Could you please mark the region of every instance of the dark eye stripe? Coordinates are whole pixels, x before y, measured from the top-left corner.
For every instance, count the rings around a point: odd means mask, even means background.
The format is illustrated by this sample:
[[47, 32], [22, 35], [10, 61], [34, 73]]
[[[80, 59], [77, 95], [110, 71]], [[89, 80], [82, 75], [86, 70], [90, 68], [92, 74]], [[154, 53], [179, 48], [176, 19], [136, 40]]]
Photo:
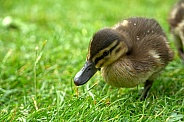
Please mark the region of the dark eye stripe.
[[103, 57], [102, 55], [101, 57], [97, 57], [95, 60], [95, 64], [97, 64]]
[[[104, 58], [104, 55], [101, 56], [96, 58], [95, 60], [95, 64], [97, 64], [100, 60]], [[112, 50], [116, 49], [114, 48], [119, 44], [119, 40], [118, 43], [109, 50], [110, 54], [112, 51]], [[119, 49], [119, 48], [118, 47], [118, 49]]]

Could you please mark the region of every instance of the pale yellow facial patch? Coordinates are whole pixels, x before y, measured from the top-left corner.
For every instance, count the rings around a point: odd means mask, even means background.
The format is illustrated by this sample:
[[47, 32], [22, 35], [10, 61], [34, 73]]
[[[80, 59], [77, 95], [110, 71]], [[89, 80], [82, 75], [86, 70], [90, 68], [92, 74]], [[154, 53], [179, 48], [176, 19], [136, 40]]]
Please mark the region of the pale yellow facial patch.
[[99, 61], [98, 62], [95, 67], [98, 68], [107, 66], [112, 63], [116, 61], [120, 57], [128, 51], [128, 49], [124, 42], [120, 42], [111, 52], [110, 54]]
[[108, 51], [118, 43], [118, 40], [115, 40], [112, 44], [100, 51], [92, 58], [92, 61], [95, 61], [95, 59], [101, 56], [102, 56], [105, 51]]
[[121, 55], [125, 54], [128, 50], [128, 47], [127, 49], [123, 42], [120, 42], [112, 51], [109, 58], [105, 61], [103, 66], [106, 66], [116, 61]]
[[95, 66], [97, 68], [103, 67], [101, 66], [103, 65], [104, 66], [105, 63], [109, 63], [110, 62], [106, 59], [108, 59], [110, 55], [100, 60]]

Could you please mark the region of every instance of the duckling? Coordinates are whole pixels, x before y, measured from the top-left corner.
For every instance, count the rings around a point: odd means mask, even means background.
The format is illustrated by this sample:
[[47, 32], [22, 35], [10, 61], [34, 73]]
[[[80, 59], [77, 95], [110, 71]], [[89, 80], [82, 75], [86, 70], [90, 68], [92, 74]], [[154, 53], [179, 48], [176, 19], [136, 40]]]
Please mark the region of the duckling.
[[174, 5], [169, 14], [169, 16], [168, 20], [170, 28], [170, 32], [171, 32], [174, 38], [176, 47], [178, 51], [178, 54], [184, 63], [184, 0], [181, 0], [179, 1]]
[[144, 89], [141, 95], [140, 99], [143, 100], [147, 97], [148, 92], [151, 87], [153, 82], [158, 75], [160, 71], [162, 71], [166, 66], [173, 58], [173, 52], [170, 48], [167, 41], [167, 37], [158, 23], [153, 19], [144, 18], [140, 17], [130, 18], [124, 20], [113, 27], [104, 28], [95, 33], [90, 42], [87, 55], [86, 62], [83, 68], [78, 72], [74, 78], [74, 82], [77, 86], [85, 84], [98, 70], [101, 70], [102, 76], [107, 84], [116, 87], [120, 87], [129, 88], [134, 87], [144, 82]]

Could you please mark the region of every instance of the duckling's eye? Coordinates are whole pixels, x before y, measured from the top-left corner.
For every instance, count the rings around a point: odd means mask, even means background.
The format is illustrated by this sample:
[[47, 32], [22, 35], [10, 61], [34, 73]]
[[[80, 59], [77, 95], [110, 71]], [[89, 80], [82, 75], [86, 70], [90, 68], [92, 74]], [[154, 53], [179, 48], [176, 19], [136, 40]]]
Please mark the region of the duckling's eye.
[[105, 51], [103, 54], [104, 57], [109, 55], [110, 51]]

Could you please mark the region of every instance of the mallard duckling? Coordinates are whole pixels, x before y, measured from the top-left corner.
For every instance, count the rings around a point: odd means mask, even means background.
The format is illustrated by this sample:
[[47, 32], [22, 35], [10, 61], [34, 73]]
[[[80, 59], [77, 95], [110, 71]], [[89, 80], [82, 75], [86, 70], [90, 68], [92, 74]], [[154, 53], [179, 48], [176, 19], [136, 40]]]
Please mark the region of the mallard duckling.
[[168, 44], [166, 36], [159, 24], [153, 19], [141, 18], [129, 18], [111, 28], [106, 28], [96, 32], [91, 40], [85, 65], [76, 75], [74, 79], [74, 82], [77, 86], [85, 84], [97, 71], [101, 69], [102, 75], [104, 79], [109, 85], [117, 87], [125, 87], [127, 88], [134, 87], [142, 83], [145, 83], [143, 92], [140, 99], [145, 99], [150, 88], [151, 88], [153, 81], [157, 76], [162, 69], [173, 59], [173, 53]]
[[184, 0], [181, 0], [177, 2], [173, 7], [170, 12], [168, 21], [170, 26], [170, 30], [174, 38], [176, 47], [178, 51], [178, 54], [183, 61], [184, 63]]

